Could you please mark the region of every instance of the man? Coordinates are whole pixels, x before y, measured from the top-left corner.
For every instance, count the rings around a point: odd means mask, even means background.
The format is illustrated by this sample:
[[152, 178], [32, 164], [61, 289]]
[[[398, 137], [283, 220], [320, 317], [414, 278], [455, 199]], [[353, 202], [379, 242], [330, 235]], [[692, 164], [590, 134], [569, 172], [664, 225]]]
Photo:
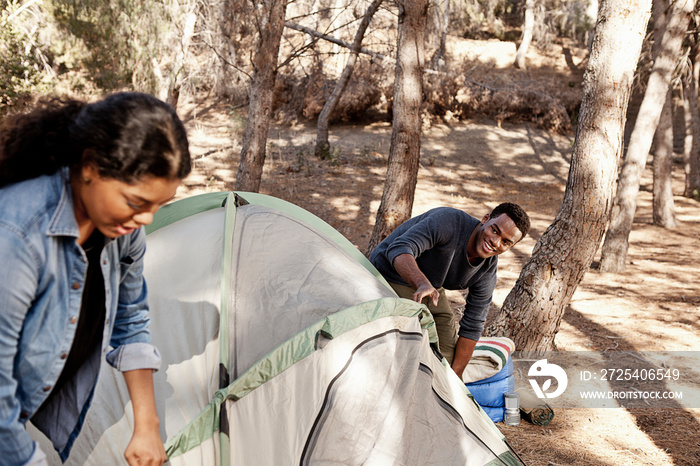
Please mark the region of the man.
[[[529, 217], [519, 205], [503, 202], [480, 220], [462, 211], [447, 207], [435, 208], [402, 224], [371, 252], [370, 260], [395, 290], [399, 296], [427, 304], [435, 320], [441, 352], [460, 378], [471, 357], [475, 346], [482, 332], [496, 282], [497, 256], [507, 251], [528, 233], [530, 226]], [[458, 327], [448, 300], [444, 290], [468, 290], [464, 312]]]

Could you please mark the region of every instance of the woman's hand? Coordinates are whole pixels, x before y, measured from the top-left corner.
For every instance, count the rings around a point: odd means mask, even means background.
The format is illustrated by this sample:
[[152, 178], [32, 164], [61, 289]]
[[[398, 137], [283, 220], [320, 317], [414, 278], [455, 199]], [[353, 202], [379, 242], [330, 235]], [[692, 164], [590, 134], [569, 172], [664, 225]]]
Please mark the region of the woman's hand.
[[140, 369], [125, 372], [123, 373], [132, 402], [134, 414], [134, 434], [125, 452], [125, 457], [130, 466], [159, 466], [168, 460], [159, 433], [159, 421], [156, 410], [153, 383], [153, 371], [149, 369]]
[[138, 432], [135, 430], [134, 434], [125, 452], [125, 458], [130, 466], [161, 466], [167, 459], [166, 453], [157, 428], [154, 431], [150, 432]]

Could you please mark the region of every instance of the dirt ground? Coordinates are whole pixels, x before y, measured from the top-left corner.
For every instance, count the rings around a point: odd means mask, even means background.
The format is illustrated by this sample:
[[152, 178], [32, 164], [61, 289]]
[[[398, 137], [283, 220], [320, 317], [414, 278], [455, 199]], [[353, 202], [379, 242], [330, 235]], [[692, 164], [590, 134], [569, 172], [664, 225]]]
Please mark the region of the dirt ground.
[[[674, 190], [678, 227], [670, 231], [651, 224], [652, 183], [650, 166], [644, 173], [633, 230], [630, 238], [629, 265], [622, 274], [602, 274], [592, 268], [579, 286], [565, 314], [555, 342], [559, 351], [700, 351], [700, 291], [695, 254], [700, 248], [700, 203], [682, 197], [684, 175], [681, 164], [674, 165]], [[499, 281], [492, 311], [497, 311], [531, 253], [535, 243], [555, 217], [563, 197], [574, 135], [550, 134], [531, 125], [473, 121], [447, 121], [423, 132], [421, 161], [413, 215], [438, 206], [453, 206], [480, 217], [504, 200], [519, 203], [529, 212], [533, 224], [530, 235], [499, 259]], [[313, 156], [315, 125], [311, 123], [271, 128], [261, 191], [299, 205], [328, 222], [364, 252], [381, 198], [392, 129], [388, 121], [331, 127], [332, 161], [320, 161]], [[522, 422], [517, 428], [497, 424], [515, 450], [528, 465], [700, 465], [700, 409], [688, 409], [679, 404], [674, 408], [555, 409], [555, 417], [546, 428]], [[196, 167], [177, 195], [183, 197], [204, 192], [233, 189], [242, 139], [227, 104], [205, 101], [189, 102], [183, 108]], [[563, 86], [571, 86], [571, 79], [580, 79], [580, 73], [567, 65], [561, 47], [546, 54], [536, 54], [529, 71], [510, 72], [510, 79], [536, 80], [539, 64], [555, 62], [554, 68], [539, 67], [542, 76], [558, 76]], [[463, 49], [463, 55], [497, 71], [509, 70], [515, 51], [514, 44], [494, 42]], [[460, 293], [450, 295], [456, 308], [464, 301]]]

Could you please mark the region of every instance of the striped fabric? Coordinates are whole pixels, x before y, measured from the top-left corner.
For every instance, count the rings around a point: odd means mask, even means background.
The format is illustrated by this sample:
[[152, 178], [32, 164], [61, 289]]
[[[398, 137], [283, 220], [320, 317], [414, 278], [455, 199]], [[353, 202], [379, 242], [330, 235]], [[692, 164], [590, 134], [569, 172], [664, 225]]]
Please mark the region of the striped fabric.
[[477, 343], [469, 363], [463, 373], [462, 379], [466, 383], [470, 383], [485, 379], [494, 375], [501, 371], [506, 364], [510, 355], [515, 349], [513, 341], [506, 337], [482, 337]]

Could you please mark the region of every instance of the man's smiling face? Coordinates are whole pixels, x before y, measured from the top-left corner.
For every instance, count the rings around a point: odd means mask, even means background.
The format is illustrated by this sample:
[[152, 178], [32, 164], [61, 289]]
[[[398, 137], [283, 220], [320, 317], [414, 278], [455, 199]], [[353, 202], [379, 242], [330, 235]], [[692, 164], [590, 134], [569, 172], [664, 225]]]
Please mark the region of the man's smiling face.
[[478, 257], [484, 259], [504, 253], [508, 250], [522, 238], [522, 233], [516, 226], [512, 219], [506, 214], [501, 214], [494, 218], [489, 218], [488, 215], [483, 218], [480, 225], [476, 228], [470, 237], [468, 247], [468, 254], [470, 258], [474, 258]]

